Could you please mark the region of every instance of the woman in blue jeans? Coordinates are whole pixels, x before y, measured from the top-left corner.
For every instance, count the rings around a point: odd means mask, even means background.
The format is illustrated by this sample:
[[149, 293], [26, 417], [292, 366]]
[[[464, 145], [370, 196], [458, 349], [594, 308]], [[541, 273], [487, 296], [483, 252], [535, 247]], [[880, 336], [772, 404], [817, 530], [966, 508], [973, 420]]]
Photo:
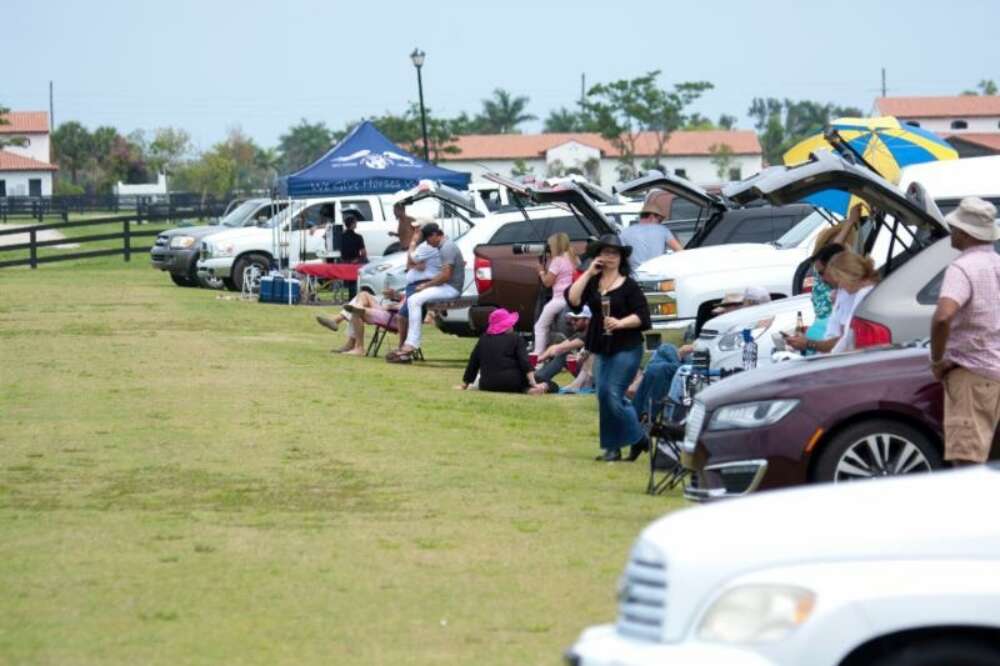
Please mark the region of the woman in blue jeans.
[[629, 276], [631, 272], [628, 262], [631, 248], [622, 244], [617, 234], [605, 234], [588, 248], [588, 253], [593, 259], [588, 267], [566, 291], [566, 301], [573, 312], [580, 312], [586, 304], [593, 314], [585, 338], [585, 348], [593, 355], [599, 411], [600, 443], [603, 453], [595, 460], [609, 462], [622, 461], [621, 447], [631, 446], [627, 459], [632, 462], [650, 447], [635, 410], [624, 394], [638, 369], [643, 355], [643, 332], [651, 327], [648, 305], [639, 285]]

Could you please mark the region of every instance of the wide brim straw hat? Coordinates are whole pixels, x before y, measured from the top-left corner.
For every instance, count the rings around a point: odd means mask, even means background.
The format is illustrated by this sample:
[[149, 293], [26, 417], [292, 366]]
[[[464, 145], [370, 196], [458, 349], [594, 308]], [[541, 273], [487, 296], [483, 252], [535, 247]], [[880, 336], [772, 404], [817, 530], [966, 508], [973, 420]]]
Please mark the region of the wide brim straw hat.
[[977, 239], [983, 241], [993, 241], [999, 239], [996, 221], [996, 207], [989, 202], [977, 197], [967, 197], [961, 201], [959, 206], [945, 217], [945, 221], [950, 228], [957, 228]]
[[490, 313], [488, 321], [487, 334], [492, 335], [502, 334], [511, 329], [515, 326], [519, 318], [518, 312], [512, 312], [502, 308], [499, 308]]

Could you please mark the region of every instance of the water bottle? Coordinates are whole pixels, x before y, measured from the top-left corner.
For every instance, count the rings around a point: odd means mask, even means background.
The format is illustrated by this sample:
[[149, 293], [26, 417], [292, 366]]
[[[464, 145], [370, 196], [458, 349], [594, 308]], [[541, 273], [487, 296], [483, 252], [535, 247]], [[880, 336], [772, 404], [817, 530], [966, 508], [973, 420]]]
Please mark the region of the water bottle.
[[743, 348], [743, 369], [746, 371], [754, 369], [757, 365], [758, 349], [757, 343], [753, 339], [751, 329], [747, 328], [742, 330], [742, 338], [744, 343]]

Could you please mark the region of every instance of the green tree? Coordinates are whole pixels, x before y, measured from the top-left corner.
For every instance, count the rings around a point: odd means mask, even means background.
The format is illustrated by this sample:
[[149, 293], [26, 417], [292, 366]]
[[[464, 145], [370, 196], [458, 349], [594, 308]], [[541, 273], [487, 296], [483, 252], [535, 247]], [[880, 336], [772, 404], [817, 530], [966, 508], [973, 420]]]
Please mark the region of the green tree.
[[839, 117], [858, 117], [863, 115], [862, 111], [854, 107], [844, 107], [807, 100], [794, 101], [789, 99], [781, 100], [773, 98], [753, 98], [748, 114], [754, 119], [766, 161], [770, 164], [780, 164], [783, 153], [800, 141], [819, 132], [833, 120]]
[[977, 85], [978, 90], [966, 90], [961, 93], [964, 96], [975, 96], [979, 95], [990, 96], [994, 96], [998, 94], [998, 87], [994, 80], [988, 79], [982, 79]]
[[281, 160], [280, 167], [285, 173], [292, 173], [314, 162], [330, 149], [333, 143], [333, 134], [324, 122], [310, 123], [304, 117], [298, 125], [292, 126], [287, 133], [282, 135], [279, 139], [278, 152]]
[[155, 129], [153, 140], [148, 144], [147, 157], [150, 167], [154, 173], [172, 174], [185, 160], [191, 156], [192, 148], [190, 135], [183, 129], [168, 127]]
[[598, 132], [600, 128], [596, 124], [591, 116], [582, 110], [571, 110], [563, 107], [550, 112], [549, 116], [544, 120], [543, 132], [550, 133]]
[[533, 168], [528, 165], [523, 159], [517, 159], [512, 166], [511, 172], [511, 176], [516, 178], [534, 174], [533, 173]]
[[713, 156], [709, 159], [715, 167], [717, 175], [720, 180], [725, 180], [735, 160], [734, 152], [731, 146], [724, 144], [714, 144], [710, 146], [709, 151]]
[[[419, 104], [411, 103], [404, 115], [396, 115], [388, 112], [370, 120], [389, 139], [415, 155], [422, 157], [424, 152]], [[456, 136], [452, 120], [434, 117], [431, 109], [425, 109], [428, 139], [428, 145], [431, 161], [435, 163], [446, 156], [458, 154], [460, 150], [455, 144]]]
[[671, 133], [683, 126], [686, 120], [685, 109], [713, 85], [707, 82], [686, 82], [675, 84], [672, 90], [661, 89], [656, 83], [661, 72], [656, 70], [634, 79], [624, 79], [608, 83], [597, 84], [589, 90], [583, 104], [584, 110], [594, 118], [601, 134], [620, 150], [621, 156], [618, 170], [621, 177], [626, 178], [636, 175], [636, 154], [638, 140], [642, 133], [651, 133], [654, 141], [654, 150], [649, 162], [659, 165]]
[[84, 126], [75, 121], [69, 121], [60, 125], [51, 135], [54, 156], [57, 163], [64, 169], [69, 171], [71, 182], [75, 185], [79, 183], [79, 174], [93, 158], [94, 141], [92, 136]]
[[[27, 142], [26, 137], [14, 136], [4, 135], [6, 136], [0, 136], [0, 149], [9, 146], [24, 146]], [[10, 112], [9, 108], [0, 105], [0, 126], [5, 125], [10, 125], [10, 121], [7, 117]]]
[[482, 112], [477, 119], [480, 126], [481, 133], [494, 134], [504, 134], [519, 133], [518, 125], [538, 118], [533, 115], [525, 112], [530, 99], [526, 96], [514, 96], [508, 91], [499, 87], [493, 91], [493, 98], [482, 100]]

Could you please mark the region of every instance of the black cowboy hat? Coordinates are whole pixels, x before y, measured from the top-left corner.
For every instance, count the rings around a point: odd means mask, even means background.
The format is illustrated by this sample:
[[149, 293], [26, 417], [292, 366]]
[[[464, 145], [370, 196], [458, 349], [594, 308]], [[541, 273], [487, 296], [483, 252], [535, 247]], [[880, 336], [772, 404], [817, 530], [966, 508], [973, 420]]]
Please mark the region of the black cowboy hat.
[[595, 257], [605, 248], [611, 248], [615, 249], [621, 254], [622, 258], [628, 258], [632, 251], [632, 247], [627, 245], [623, 245], [618, 234], [603, 234], [599, 239], [588, 244], [587, 251], [588, 256]]

